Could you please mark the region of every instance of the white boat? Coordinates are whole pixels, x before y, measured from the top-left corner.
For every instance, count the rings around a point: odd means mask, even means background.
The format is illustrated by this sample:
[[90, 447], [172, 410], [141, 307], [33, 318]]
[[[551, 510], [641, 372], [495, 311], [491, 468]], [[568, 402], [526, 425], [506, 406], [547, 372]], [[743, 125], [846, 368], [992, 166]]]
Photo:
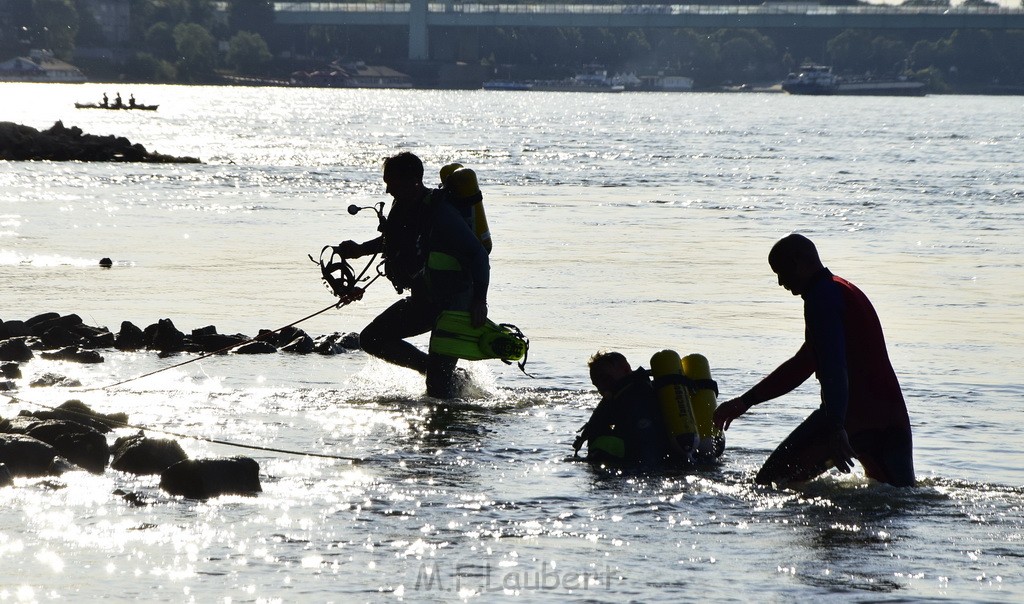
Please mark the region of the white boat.
[[798, 73], [790, 73], [781, 84], [782, 89], [787, 93], [801, 95], [835, 95], [839, 87], [839, 80], [832, 72], [831, 66], [804, 65]]

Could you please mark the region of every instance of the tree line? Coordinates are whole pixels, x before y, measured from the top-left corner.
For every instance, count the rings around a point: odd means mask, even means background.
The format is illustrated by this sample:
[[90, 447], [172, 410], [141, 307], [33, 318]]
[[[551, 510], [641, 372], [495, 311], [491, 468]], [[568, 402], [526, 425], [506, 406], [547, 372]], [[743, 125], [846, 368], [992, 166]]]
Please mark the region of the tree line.
[[[832, 65], [839, 74], [911, 75], [928, 81], [931, 92], [978, 91], [992, 84], [1024, 86], [1024, 30], [899, 31], [778, 29], [751, 30], [723, 29], [482, 28], [476, 32], [475, 54], [462, 59], [477, 63], [496, 77], [520, 79], [561, 77], [586, 64], [601, 64], [612, 72], [692, 76], [698, 88], [778, 81], [807, 62]], [[86, 0], [8, 0], [7, 19], [0, 23], [0, 59], [33, 48], [47, 48], [62, 58], [74, 61], [94, 78], [160, 82], [207, 83], [221, 81], [224, 73], [285, 80], [294, 71], [315, 69], [333, 61], [356, 60], [402, 68], [407, 64], [407, 36], [403, 27], [343, 26], [288, 27], [275, 25], [271, 0], [132, 0], [127, 38], [113, 45]], [[112, 47], [118, 60], [92, 59], [80, 49]], [[906, 4], [948, 6], [948, 0], [906, 0]], [[966, 0], [973, 5], [994, 5], [986, 0]], [[432, 36], [439, 39], [458, 33], [441, 31]], [[832, 0], [832, 3], [855, 4], [847, 0]]]

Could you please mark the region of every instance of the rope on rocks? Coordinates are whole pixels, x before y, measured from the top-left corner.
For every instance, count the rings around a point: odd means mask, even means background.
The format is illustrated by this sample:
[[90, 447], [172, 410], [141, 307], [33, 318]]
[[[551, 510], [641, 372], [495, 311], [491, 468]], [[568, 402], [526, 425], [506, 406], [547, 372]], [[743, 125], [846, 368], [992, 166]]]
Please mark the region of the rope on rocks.
[[270, 334], [278, 333], [332, 309], [341, 307], [350, 303], [353, 300], [342, 300], [289, 324], [256, 337], [234, 343], [215, 351], [206, 353], [179, 363], [120, 381], [103, 386], [80, 389], [79, 392], [85, 392], [109, 389], [148, 377], [217, 355], [225, 353], [234, 348], [260, 340]]
[[[363, 459], [355, 457], [324, 453], [301, 451], [228, 441], [219, 439], [190, 435], [167, 430], [150, 428], [125, 422], [117, 422], [118, 427], [122, 427], [151, 432], [210, 443], [252, 450], [302, 456], [323, 458], [347, 461], [353, 464], [362, 463]], [[97, 420], [96, 416], [68, 409], [59, 408], [28, 400], [8, 393], [0, 392], [0, 395], [13, 401], [36, 406], [55, 412], [81, 416]]]

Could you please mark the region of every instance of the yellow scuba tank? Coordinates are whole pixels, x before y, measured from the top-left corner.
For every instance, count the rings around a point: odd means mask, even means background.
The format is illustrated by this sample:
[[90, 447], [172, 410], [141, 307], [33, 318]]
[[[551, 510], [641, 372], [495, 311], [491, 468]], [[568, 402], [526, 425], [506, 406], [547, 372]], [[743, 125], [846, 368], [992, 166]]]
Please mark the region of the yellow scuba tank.
[[699, 434], [690, 399], [685, 383], [685, 377], [682, 370], [682, 362], [678, 354], [671, 350], [663, 350], [653, 355], [650, 361], [655, 391], [663, 417], [669, 429], [674, 450], [683, 457], [685, 461], [692, 462], [699, 443]]
[[489, 320], [479, 327], [473, 327], [469, 311], [446, 310], [441, 313], [431, 334], [429, 346], [430, 352], [468, 360], [479, 360], [497, 358], [507, 363], [518, 360], [521, 370], [525, 364], [529, 346], [529, 341], [516, 326], [508, 324], [496, 324]]
[[454, 162], [441, 168], [440, 173], [442, 188], [449, 192], [453, 203], [462, 212], [468, 223], [487, 252], [491, 252], [493, 245], [478, 183], [476, 173], [472, 170]]
[[681, 367], [691, 386], [690, 398], [700, 440], [698, 447], [699, 454], [703, 457], [712, 458], [720, 456], [724, 449], [724, 436], [721, 430], [716, 429], [713, 423], [713, 414], [717, 406], [717, 386], [712, 379], [708, 360], [701, 354], [691, 354], [681, 358]]

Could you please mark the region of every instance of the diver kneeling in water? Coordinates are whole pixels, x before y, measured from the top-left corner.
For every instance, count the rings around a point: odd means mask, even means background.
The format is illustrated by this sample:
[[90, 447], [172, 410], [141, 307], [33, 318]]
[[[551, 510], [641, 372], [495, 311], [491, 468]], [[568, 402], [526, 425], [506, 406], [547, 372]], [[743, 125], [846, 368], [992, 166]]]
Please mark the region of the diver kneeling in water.
[[642, 368], [632, 369], [626, 357], [618, 352], [598, 352], [588, 362], [592, 382], [603, 397], [573, 444], [577, 454], [585, 442], [588, 447], [587, 462], [630, 467], [655, 466], [666, 461], [672, 450], [649, 372]]

